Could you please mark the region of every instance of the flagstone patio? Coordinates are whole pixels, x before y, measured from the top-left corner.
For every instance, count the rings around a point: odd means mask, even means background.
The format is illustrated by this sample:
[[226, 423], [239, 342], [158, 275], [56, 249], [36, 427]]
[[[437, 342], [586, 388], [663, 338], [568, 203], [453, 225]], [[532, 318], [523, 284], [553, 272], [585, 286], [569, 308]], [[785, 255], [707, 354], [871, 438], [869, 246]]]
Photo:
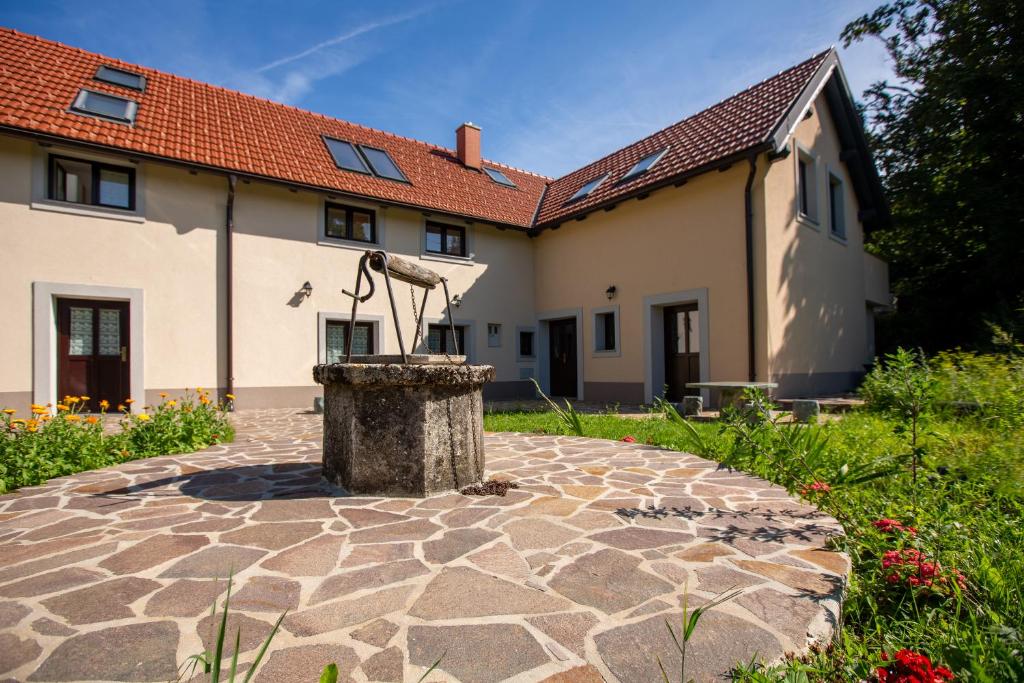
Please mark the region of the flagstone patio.
[[234, 571], [230, 633], [241, 626], [241, 659], [249, 663], [280, 612], [289, 611], [256, 680], [279, 682], [316, 680], [323, 665], [336, 661], [345, 680], [414, 682], [440, 656], [432, 681], [659, 681], [658, 660], [677, 672], [679, 660], [665, 627], [666, 618], [678, 625], [681, 595], [688, 589], [692, 606], [732, 586], [744, 594], [703, 617], [691, 646], [687, 672], [699, 681], [718, 680], [738, 661], [757, 655], [769, 661], [832, 634], [849, 565], [845, 556], [821, 548], [839, 524], [762, 480], [726, 470], [694, 456], [647, 446], [590, 439], [501, 433], [487, 435], [487, 473], [519, 483], [506, 497], [469, 497], [454, 493], [421, 500], [350, 497], [320, 481], [320, 416], [282, 410], [237, 413], [238, 440], [199, 453], [156, 458], [56, 480], [0, 498], [0, 681], [164, 681], [174, 678], [177, 664], [211, 644], [210, 605]]

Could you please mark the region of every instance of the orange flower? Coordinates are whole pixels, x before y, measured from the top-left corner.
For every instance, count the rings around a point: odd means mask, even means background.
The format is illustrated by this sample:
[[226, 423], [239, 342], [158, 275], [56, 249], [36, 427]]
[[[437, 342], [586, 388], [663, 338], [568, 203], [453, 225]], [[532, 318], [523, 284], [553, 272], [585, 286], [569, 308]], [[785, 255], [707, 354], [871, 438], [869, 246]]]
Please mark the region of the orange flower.
[[159, 396], [162, 398], [167, 398], [168, 394], [165, 392], [160, 392]]
[[90, 397], [85, 395], [83, 395], [79, 397], [81, 401], [89, 401], [90, 399]]
[[12, 415], [16, 413], [16, 410], [8, 408], [2, 410], [3, 413], [8, 415]]
[[120, 404], [117, 406], [117, 410], [121, 412], [123, 412], [127, 410], [126, 406], [124, 404]]
[[69, 414], [65, 416], [65, 420], [69, 422], [76, 422], [81, 420], [81, 416], [76, 414]]
[[95, 416], [89, 416], [84, 420], [89, 424], [95, 424], [99, 422], [99, 418]]
[[27, 422], [23, 419], [15, 419], [11, 421], [12, 426], [13, 425], [19, 425], [24, 426]]
[[78, 402], [80, 398], [73, 396], [66, 396], [65, 399], [65, 403], [70, 404], [74, 404]]
[[129, 405], [135, 402], [134, 399], [130, 398], [126, 398], [128, 399], [125, 399], [124, 403]]
[[56, 408], [60, 411], [67, 411], [71, 409], [66, 405], [62, 404], [58, 404]]
[[99, 407], [104, 411], [108, 409], [110, 405], [109, 400], [108, 402], [105, 398], [99, 402]]
[[201, 395], [199, 398], [199, 402], [203, 405], [206, 405], [210, 403], [210, 399], [205, 395]]
[[178, 404], [177, 403], [175, 400], [170, 400], [166, 402], [166, 405], [169, 407], [173, 407]]
[[37, 420], [31, 419], [26, 422], [26, 427], [27, 431], [32, 432], [36, 432], [40, 423]]
[[36, 415], [41, 415], [48, 414], [49, 412], [48, 408], [41, 406], [33, 406], [31, 412]]

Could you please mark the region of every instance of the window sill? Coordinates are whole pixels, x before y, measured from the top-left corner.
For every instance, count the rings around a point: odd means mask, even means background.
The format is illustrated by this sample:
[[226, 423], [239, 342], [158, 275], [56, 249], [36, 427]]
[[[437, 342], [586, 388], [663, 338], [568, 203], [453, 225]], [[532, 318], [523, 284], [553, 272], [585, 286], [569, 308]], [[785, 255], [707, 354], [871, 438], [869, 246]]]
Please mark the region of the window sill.
[[382, 249], [383, 245], [378, 242], [366, 242], [355, 240], [349, 240], [338, 238], [325, 237], [321, 235], [317, 240], [317, 244], [321, 246], [334, 247], [364, 251], [368, 249], [372, 250], [377, 249]]
[[829, 234], [830, 239], [844, 246], [848, 246], [848, 239], [840, 236], [830, 231]]
[[801, 224], [814, 230], [820, 232], [821, 228], [820, 224], [812, 218], [804, 214], [798, 212], [796, 218], [797, 223]]
[[617, 357], [621, 357], [621, 351], [617, 350], [596, 350], [592, 351], [592, 357], [598, 358]]
[[536, 362], [536, 356], [531, 356], [527, 357], [525, 356], [520, 356], [516, 358], [518, 363], [531, 363], [531, 364]]
[[473, 256], [455, 256], [430, 252], [422, 252], [420, 256], [422, 260], [434, 261], [458, 264], [467, 265], [471, 265], [475, 262]]
[[145, 217], [134, 212], [108, 208], [67, 203], [50, 200], [48, 201], [35, 201], [30, 204], [31, 209], [63, 213], [74, 215], [109, 219], [137, 223], [145, 223]]

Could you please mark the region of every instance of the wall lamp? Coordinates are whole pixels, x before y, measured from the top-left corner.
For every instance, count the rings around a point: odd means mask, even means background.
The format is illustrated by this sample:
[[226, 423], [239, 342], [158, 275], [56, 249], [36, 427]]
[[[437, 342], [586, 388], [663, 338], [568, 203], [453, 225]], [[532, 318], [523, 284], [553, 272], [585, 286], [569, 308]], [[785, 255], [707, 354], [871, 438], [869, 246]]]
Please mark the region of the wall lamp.
[[306, 280], [300, 289], [301, 293], [307, 298], [311, 297], [313, 288], [310, 282]]
[[462, 299], [461, 294], [455, 294], [451, 300], [451, 304], [457, 308], [460, 308], [463, 302]]
[[606, 297], [607, 295], [608, 300], [612, 300], [616, 294], [618, 288], [614, 285], [610, 285], [605, 291]]

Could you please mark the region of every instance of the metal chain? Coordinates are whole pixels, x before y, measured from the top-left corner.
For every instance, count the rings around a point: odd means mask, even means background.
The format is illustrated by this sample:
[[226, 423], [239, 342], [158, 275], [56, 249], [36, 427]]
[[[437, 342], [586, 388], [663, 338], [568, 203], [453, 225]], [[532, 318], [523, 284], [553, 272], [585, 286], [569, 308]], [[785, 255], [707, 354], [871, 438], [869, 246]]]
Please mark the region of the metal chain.
[[413, 286], [410, 282], [409, 287], [412, 310], [415, 326], [415, 331], [412, 348], [412, 352], [415, 353], [422, 333], [421, 319], [419, 317], [417, 311], [417, 306], [415, 296], [415, 291]]

